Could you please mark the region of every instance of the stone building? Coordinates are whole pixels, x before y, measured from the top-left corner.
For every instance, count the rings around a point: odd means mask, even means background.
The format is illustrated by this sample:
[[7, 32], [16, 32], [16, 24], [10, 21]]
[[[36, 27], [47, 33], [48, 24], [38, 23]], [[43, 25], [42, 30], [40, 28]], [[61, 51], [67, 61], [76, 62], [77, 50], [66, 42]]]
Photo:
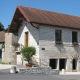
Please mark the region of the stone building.
[[5, 31], [0, 31], [0, 63], [2, 60], [2, 55], [3, 57], [2, 50], [4, 48], [5, 40]]
[[[8, 28], [8, 33], [5, 34], [6, 39], [5, 40], [5, 45], [6, 43], [5, 50], [5, 61], [9, 62], [10, 60], [9, 56], [10, 52], [10, 46], [13, 42], [17, 42], [21, 44], [23, 46], [32, 46], [36, 47], [36, 54], [33, 58], [39, 66], [49, 66], [53, 69], [58, 69], [60, 70], [65, 69], [67, 71], [80, 71], [80, 17], [64, 14], [53, 12], [31, 8], [20, 6], [18, 6], [15, 12], [11, 23], [9, 27]], [[19, 53], [18, 55], [19, 51], [15, 51], [13, 48], [13, 52], [16, 52], [14, 53], [13, 54], [13, 62], [18, 64], [19, 63], [21, 62], [21, 58]], [[15, 56], [17, 55], [17, 57]]]

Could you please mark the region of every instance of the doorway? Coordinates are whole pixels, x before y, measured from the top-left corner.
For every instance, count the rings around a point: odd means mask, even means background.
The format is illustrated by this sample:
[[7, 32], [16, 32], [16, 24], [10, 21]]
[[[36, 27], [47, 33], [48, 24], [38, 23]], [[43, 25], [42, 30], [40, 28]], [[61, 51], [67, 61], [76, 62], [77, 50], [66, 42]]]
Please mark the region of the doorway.
[[77, 65], [77, 61], [78, 60], [74, 59], [73, 58], [72, 65], [73, 70], [76, 70]]
[[56, 69], [57, 67], [57, 59], [50, 59], [49, 65], [52, 69]]
[[60, 59], [59, 62], [59, 70], [65, 69], [66, 67], [66, 59]]
[[25, 32], [25, 46], [28, 46], [28, 32]]

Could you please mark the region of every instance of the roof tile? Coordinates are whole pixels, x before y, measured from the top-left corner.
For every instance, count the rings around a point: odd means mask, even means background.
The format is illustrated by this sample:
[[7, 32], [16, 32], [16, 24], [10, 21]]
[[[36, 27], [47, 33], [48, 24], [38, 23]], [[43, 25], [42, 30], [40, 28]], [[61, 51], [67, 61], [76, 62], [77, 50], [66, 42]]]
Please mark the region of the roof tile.
[[80, 29], [80, 17], [68, 15], [67, 14], [63, 14], [55, 12], [48, 11], [44, 10], [34, 9], [36, 8], [31, 8], [20, 6], [18, 6], [18, 8], [21, 12], [28, 22], [37, 23], [41, 24], [52, 25], [66, 27], [72, 28], [76, 28]]

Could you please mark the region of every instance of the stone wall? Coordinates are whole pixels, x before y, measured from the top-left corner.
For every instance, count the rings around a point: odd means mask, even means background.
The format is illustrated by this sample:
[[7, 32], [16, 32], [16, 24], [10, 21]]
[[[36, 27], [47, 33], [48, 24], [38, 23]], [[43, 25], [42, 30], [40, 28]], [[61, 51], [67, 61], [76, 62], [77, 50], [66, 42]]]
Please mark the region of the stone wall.
[[[11, 62], [10, 58], [11, 58], [11, 54], [13, 56], [12, 61], [13, 64], [16, 63], [16, 54], [15, 54], [15, 51], [14, 48], [12, 47], [12, 44], [13, 42], [17, 42], [17, 36], [12, 33], [5, 33], [5, 53], [4, 53], [4, 59], [3, 62]], [[13, 56], [14, 55], [14, 56]]]
[[20, 69], [19, 68], [19, 73], [32, 74], [59, 74], [59, 70], [53, 70], [49, 67], [31, 67], [33, 68]]
[[[80, 56], [80, 31], [78, 30], [65, 28], [61, 28], [52, 26], [40, 26], [40, 28], [39, 35], [40, 33], [39, 38], [39, 47], [40, 59], [44, 60], [42, 61], [46, 60], [45, 64], [47, 64], [48, 63], [47, 67], [48, 65], [49, 67], [49, 60], [52, 59], [56, 59], [54, 58], [59, 59], [63, 58], [68, 59], [66, 64], [67, 64], [66, 70], [69, 70], [69, 71], [73, 69], [72, 68], [70, 69], [69, 66], [70, 65], [72, 65], [72, 62], [70, 62], [70, 59], [75, 58], [77, 59], [77, 62]], [[62, 40], [63, 44], [60, 45], [56, 44], [55, 43], [55, 29], [63, 30], [62, 31]], [[77, 31], [78, 33], [78, 41], [79, 45], [75, 46], [72, 45], [72, 31]], [[78, 66], [80, 66], [80, 63], [78, 63]], [[42, 65], [43, 63], [40, 65], [43, 66], [45, 65]]]

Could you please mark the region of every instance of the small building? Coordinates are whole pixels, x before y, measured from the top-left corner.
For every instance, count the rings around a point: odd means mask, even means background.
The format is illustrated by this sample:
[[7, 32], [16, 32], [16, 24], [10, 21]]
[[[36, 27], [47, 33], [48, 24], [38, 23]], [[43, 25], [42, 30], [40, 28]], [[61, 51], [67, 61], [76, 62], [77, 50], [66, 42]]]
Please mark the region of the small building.
[[[53, 69], [57, 69], [60, 70], [65, 69], [67, 71], [71, 71], [75, 70], [76, 71], [80, 71], [80, 17], [64, 14], [59, 13], [55, 12], [48, 11], [36, 9], [35, 8], [31, 8], [22, 6], [18, 6], [15, 12], [11, 23], [8, 29], [8, 32], [10, 33], [6, 33], [5, 36], [6, 37], [5, 40], [5, 61], [9, 62], [10, 61], [9, 57], [10, 51], [10, 46], [13, 42], [17, 42], [21, 44], [23, 46], [34, 46], [36, 49], [36, 55], [33, 57], [35, 61], [40, 65], [38, 66], [49, 66]], [[13, 62], [19, 63], [18, 62], [22, 59], [18, 59], [21, 57], [20, 56], [19, 54], [14, 54], [13, 58], [14, 57]], [[18, 57], [14, 56], [16, 55], [18, 55]], [[18, 53], [17, 51], [16, 53]]]
[[2, 60], [2, 49], [5, 43], [5, 31], [0, 31], [0, 63]]
[[5, 31], [0, 31], [0, 44], [5, 42]]

